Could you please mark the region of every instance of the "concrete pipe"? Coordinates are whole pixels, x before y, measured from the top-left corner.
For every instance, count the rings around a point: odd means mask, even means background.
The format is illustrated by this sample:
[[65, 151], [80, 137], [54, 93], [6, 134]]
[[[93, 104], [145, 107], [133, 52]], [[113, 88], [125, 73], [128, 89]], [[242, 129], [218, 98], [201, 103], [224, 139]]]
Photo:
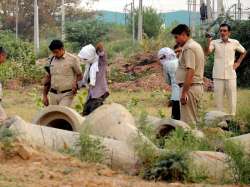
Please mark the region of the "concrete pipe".
[[170, 134], [170, 132], [174, 131], [176, 128], [180, 128], [184, 130], [185, 131], [190, 131], [195, 137], [200, 138], [204, 138], [205, 136], [203, 132], [199, 130], [195, 129], [191, 129], [191, 127], [187, 124], [184, 122], [179, 120], [169, 119], [164, 118], [164, 119], [159, 118], [152, 116], [148, 116], [146, 120], [146, 124], [147, 123], [153, 126], [155, 129], [157, 136], [161, 137], [165, 137]]
[[32, 123], [35, 124], [61, 129], [66, 130], [79, 132], [81, 130], [84, 119], [82, 116], [72, 109], [64, 106], [59, 106], [54, 105], [47, 107], [40, 112], [38, 114], [34, 119]]
[[228, 157], [226, 154], [218, 152], [204, 151], [194, 151], [189, 154], [190, 161], [189, 164], [190, 171], [195, 175], [205, 176], [212, 182], [218, 182], [230, 180], [232, 177], [232, 170], [229, 165], [228, 161]]
[[[73, 148], [77, 150], [80, 148], [76, 146], [80, 137], [80, 133], [63, 130], [49, 127], [45, 126], [40, 126], [28, 123], [23, 120], [19, 117], [16, 117], [12, 119], [13, 122], [9, 126], [10, 129], [14, 131], [19, 139], [23, 140], [32, 145], [48, 148], [55, 151], [62, 150], [66, 148]], [[104, 146], [104, 156], [105, 158], [104, 163], [112, 167], [113, 168], [122, 170], [131, 174], [135, 172], [136, 166], [139, 160], [135, 153], [135, 150], [133, 149], [125, 143], [117, 140], [99, 137], [90, 135], [93, 138], [98, 138]]]
[[141, 141], [150, 145], [157, 150], [159, 149], [146, 137], [140, 133], [135, 124], [135, 121], [133, 117], [126, 108], [119, 104], [114, 103], [112, 104], [108, 104], [101, 107], [95, 110], [93, 113], [86, 117], [85, 121], [83, 122], [85, 127], [86, 127], [90, 130], [91, 134], [99, 136], [113, 139], [121, 141], [127, 143], [127, 145], [134, 146], [135, 139], [136, 140]]

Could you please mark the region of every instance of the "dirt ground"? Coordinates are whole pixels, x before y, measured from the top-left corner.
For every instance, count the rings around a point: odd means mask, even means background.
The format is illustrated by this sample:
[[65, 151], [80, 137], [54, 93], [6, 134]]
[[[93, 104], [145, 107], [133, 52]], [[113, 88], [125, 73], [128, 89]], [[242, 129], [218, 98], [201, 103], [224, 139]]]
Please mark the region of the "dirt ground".
[[7, 158], [3, 155], [4, 153], [0, 151], [0, 186], [3, 187], [177, 187], [186, 186], [184, 187], [193, 186], [210, 186], [203, 184], [182, 184], [178, 183], [152, 182], [144, 181], [138, 177], [129, 176], [121, 172], [112, 170], [106, 166], [99, 164], [84, 163], [72, 157], [43, 149], [32, 149], [32, 155], [27, 161], [18, 156], [18, 153], [12, 152], [12, 156]]

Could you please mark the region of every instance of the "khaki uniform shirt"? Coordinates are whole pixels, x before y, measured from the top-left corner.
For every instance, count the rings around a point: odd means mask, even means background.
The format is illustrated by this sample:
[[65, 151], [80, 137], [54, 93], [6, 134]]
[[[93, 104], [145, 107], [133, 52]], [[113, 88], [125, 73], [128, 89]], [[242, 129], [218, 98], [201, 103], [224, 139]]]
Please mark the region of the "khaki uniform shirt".
[[51, 81], [51, 88], [52, 88], [60, 92], [72, 89], [73, 81], [75, 81], [77, 76], [78, 75], [82, 73], [79, 60], [78, 59], [78, 58], [68, 53], [65, 53], [64, 56], [59, 59], [58, 58], [54, 58], [50, 65]]
[[235, 52], [237, 51], [241, 53], [243, 53], [246, 51], [244, 47], [236, 40], [232, 39], [229, 39], [228, 42], [223, 42], [223, 40], [219, 39], [217, 40], [213, 40], [210, 45], [209, 48], [209, 50], [210, 52], [215, 51], [215, 55], [213, 71], [213, 78], [216, 79], [228, 79], [228, 80], [232, 79], [236, 79], [236, 73], [233, 67], [235, 60]]
[[190, 68], [194, 70], [195, 72], [194, 71], [193, 83], [203, 83], [204, 70], [204, 66], [205, 58], [204, 52], [200, 44], [199, 44], [195, 41], [193, 39], [189, 39], [183, 47], [182, 52], [180, 56], [179, 66], [176, 73], [176, 79], [178, 84], [186, 82], [185, 81], [187, 70], [187, 68]]

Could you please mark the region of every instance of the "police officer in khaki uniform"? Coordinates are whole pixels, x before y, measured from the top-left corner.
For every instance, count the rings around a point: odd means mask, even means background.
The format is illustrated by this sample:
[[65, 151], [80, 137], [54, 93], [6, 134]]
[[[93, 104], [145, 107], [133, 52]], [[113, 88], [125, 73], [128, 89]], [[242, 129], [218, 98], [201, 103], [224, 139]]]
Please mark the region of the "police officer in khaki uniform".
[[[53, 54], [53, 56], [50, 61], [48, 65], [45, 69], [47, 70], [47, 74], [45, 80], [43, 96], [43, 102], [45, 106], [54, 105], [71, 106], [73, 99], [77, 92], [77, 82], [82, 80], [82, 72], [78, 58], [66, 52], [65, 52], [63, 43], [59, 40], [55, 40], [51, 42], [49, 47]], [[48, 97], [49, 94], [49, 99]]]
[[192, 124], [196, 124], [199, 120], [199, 112], [200, 102], [202, 98], [203, 92], [203, 86], [204, 66], [205, 56], [202, 47], [197, 42], [192, 39], [190, 35], [190, 31], [189, 27], [183, 24], [181, 24], [172, 30], [172, 34], [175, 36], [176, 42], [182, 46], [182, 51], [180, 55], [180, 59], [179, 66], [177, 70], [176, 75], [177, 82], [181, 88], [180, 100], [181, 102], [181, 120], [187, 123]]

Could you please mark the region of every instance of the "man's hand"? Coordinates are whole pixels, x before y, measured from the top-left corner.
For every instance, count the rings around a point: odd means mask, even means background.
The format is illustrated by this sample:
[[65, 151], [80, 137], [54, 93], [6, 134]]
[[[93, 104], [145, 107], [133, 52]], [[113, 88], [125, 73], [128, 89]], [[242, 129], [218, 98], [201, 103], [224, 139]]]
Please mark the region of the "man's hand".
[[235, 70], [241, 65], [239, 64], [241, 63], [237, 62], [235, 64], [234, 62], [233, 69]]
[[173, 105], [173, 104], [172, 100], [169, 100], [168, 103], [168, 107], [172, 107]]
[[180, 101], [182, 105], [186, 105], [188, 100], [188, 96], [186, 92], [182, 92], [182, 97], [181, 95]]
[[43, 97], [43, 103], [45, 106], [49, 106], [49, 100], [47, 95]]
[[72, 94], [75, 95], [77, 94], [78, 84], [77, 86], [77, 81], [74, 81], [72, 87]]

